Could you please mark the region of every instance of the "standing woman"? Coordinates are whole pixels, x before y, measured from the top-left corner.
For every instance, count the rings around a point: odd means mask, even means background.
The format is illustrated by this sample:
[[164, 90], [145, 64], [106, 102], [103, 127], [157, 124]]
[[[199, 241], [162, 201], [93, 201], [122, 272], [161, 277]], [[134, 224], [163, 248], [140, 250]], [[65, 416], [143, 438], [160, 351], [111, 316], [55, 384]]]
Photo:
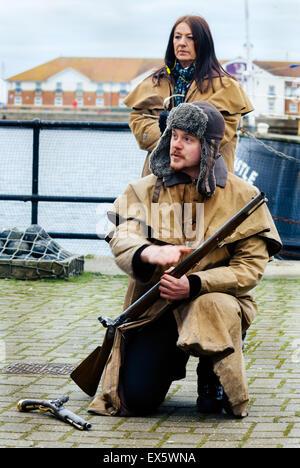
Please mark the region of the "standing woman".
[[[130, 115], [130, 127], [141, 149], [151, 152], [163, 132], [168, 111], [182, 102], [209, 101], [222, 113], [226, 125], [224, 138], [220, 146], [220, 151], [230, 172], [234, 171], [234, 158], [237, 141], [237, 128], [241, 117], [254, 109], [239, 82], [223, 69], [216, 58], [212, 36], [208, 24], [202, 17], [186, 15], [178, 19], [172, 29], [169, 39], [165, 56], [165, 65], [143, 81], [127, 96], [124, 102], [132, 111]], [[142, 175], [144, 176], [150, 174], [149, 164], [147, 156]]]

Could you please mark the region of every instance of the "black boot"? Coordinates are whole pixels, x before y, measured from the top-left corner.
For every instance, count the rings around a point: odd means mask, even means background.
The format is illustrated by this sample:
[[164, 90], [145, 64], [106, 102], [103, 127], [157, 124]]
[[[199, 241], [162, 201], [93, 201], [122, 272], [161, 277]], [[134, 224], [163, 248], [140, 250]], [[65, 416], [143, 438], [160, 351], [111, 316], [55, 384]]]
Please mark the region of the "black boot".
[[218, 377], [214, 374], [213, 369], [213, 364], [211, 358], [203, 355], [200, 359], [197, 369], [198, 381], [198, 392], [197, 405], [199, 412], [208, 414], [211, 413], [221, 413], [223, 406], [223, 395], [224, 393], [223, 388], [219, 381]]
[[245, 347], [245, 342], [246, 336], [246, 332], [242, 334], [242, 350], [244, 353]]

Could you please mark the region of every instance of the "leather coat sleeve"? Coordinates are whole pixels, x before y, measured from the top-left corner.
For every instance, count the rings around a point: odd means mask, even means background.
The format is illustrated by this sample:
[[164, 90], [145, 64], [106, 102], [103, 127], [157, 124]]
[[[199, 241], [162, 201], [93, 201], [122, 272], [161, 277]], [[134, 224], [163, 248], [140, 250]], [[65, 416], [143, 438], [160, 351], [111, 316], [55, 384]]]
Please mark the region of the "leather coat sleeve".
[[163, 94], [169, 95], [169, 85], [165, 83], [166, 88], [163, 92], [162, 96], [158, 93], [156, 88], [153, 86], [152, 77], [150, 76], [136, 86], [136, 88], [124, 99], [124, 104], [128, 107], [132, 109], [129, 120], [129, 125], [134, 135], [139, 146], [142, 150], [151, 151], [155, 146], [161, 135], [158, 123], [158, 116], [164, 111], [163, 102]]
[[241, 114], [236, 114], [232, 115], [225, 112], [222, 112], [223, 117], [225, 121], [225, 133], [220, 145], [220, 150], [228, 143], [235, 139], [236, 135], [237, 135], [237, 131], [241, 116]]
[[193, 271], [193, 275], [195, 274], [199, 276], [201, 280], [201, 293], [220, 292], [231, 294], [237, 296], [242, 296], [246, 294], [258, 284], [264, 273], [265, 268], [270, 258], [267, 248], [266, 242], [258, 236], [253, 236], [236, 242], [234, 246], [234, 252], [229, 259], [228, 266], [221, 266], [198, 272]]
[[115, 258], [116, 263], [124, 272], [134, 278], [134, 273], [132, 263], [133, 258], [135, 254], [140, 248], [146, 244], [151, 245], [139, 231], [140, 226], [136, 221], [132, 220], [120, 224], [115, 230], [114, 234], [110, 242], [110, 247]]
[[[149, 152], [153, 150], [161, 136], [161, 134], [158, 123], [158, 119], [151, 117], [151, 115], [156, 115], [147, 110], [133, 110], [130, 114], [129, 125], [132, 131], [140, 148]], [[159, 115], [159, 112], [156, 114]], [[149, 117], [146, 115], [149, 114]]]

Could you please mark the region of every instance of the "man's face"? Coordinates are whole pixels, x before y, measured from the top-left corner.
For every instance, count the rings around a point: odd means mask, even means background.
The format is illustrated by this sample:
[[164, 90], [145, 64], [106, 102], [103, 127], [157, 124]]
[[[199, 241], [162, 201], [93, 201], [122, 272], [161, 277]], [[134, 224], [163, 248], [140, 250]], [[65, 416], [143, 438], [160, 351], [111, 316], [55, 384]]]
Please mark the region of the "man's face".
[[170, 147], [170, 166], [173, 170], [178, 171], [184, 172], [192, 177], [197, 178], [199, 174], [199, 169], [201, 157], [201, 149], [200, 142], [198, 138], [183, 131], [178, 129], [173, 129], [171, 138]]

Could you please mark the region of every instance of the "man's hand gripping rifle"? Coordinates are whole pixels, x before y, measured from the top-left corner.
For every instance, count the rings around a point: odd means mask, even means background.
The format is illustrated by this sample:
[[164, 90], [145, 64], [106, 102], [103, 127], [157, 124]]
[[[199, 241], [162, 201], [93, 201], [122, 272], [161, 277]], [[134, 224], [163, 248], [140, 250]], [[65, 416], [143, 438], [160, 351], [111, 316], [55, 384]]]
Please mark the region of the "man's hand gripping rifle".
[[[78, 386], [86, 393], [91, 396], [95, 396], [100, 380], [103, 371], [112, 349], [116, 329], [125, 323], [136, 321], [140, 316], [160, 298], [160, 292], [159, 290], [160, 282], [158, 282], [148, 291], [136, 301], [132, 304], [120, 315], [115, 319], [98, 317], [101, 323], [107, 330], [102, 346], [97, 348], [71, 373], [71, 377]], [[260, 193], [255, 197], [210, 237], [172, 270], [169, 274], [177, 278], [185, 274], [197, 263], [204, 257], [218, 247], [222, 247], [222, 241], [233, 233], [238, 226], [264, 203], [267, 201], [264, 193]], [[170, 301], [165, 301], [165, 305], [161, 311], [161, 313], [175, 307], [177, 303], [170, 304]]]

